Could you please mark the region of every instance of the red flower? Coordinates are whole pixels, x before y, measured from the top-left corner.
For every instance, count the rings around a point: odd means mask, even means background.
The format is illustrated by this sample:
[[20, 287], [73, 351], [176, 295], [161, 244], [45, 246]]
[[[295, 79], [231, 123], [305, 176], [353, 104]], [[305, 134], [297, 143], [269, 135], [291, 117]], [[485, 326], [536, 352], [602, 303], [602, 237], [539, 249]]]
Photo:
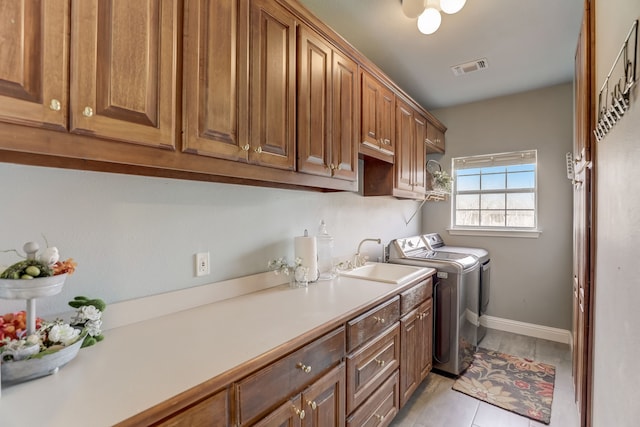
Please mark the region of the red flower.
[[527, 382], [519, 380], [514, 381], [514, 385], [520, 389], [524, 389], [525, 390], [530, 389], [530, 384]]

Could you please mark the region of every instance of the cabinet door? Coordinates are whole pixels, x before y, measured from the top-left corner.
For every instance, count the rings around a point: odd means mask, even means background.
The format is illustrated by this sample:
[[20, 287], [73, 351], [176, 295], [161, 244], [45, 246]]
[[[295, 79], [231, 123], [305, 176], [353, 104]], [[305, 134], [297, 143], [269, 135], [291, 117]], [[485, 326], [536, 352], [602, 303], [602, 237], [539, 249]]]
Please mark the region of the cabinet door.
[[298, 59], [299, 63], [298, 72], [298, 140], [297, 144], [298, 156], [298, 171], [318, 175], [330, 176], [332, 171], [330, 167], [331, 159], [330, 142], [331, 134], [331, 108], [332, 48], [317, 34], [304, 25], [299, 28]]
[[378, 120], [378, 95], [380, 88], [376, 80], [369, 74], [363, 71], [362, 73], [361, 90], [361, 143], [374, 148], [380, 148], [380, 139], [377, 126]]
[[426, 141], [427, 123], [425, 118], [417, 112], [414, 112], [413, 122], [414, 126], [414, 145], [413, 143], [414, 153], [413, 178], [412, 183], [412, 191], [418, 194], [426, 194]]
[[65, 130], [67, 126], [68, 102], [68, 42], [69, 24], [68, 20], [69, 6], [68, 0], [50, 0], [44, 1], [27, 0], [23, 1], [0, 1], [0, 120], [41, 127]]
[[250, 137], [250, 146], [249, 160], [253, 163], [282, 169], [293, 170], [295, 163], [295, 104], [296, 82], [296, 19], [282, 6], [276, 2], [265, 0], [251, 0], [250, 6], [249, 41], [249, 59], [250, 103], [249, 107]]
[[71, 25], [71, 131], [129, 142], [171, 149], [175, 148], [176, 120], [176, 68], [177, 64], [178, 0], [114, 0], [94, 1], [78, 0], [73, 2]]
[[304, 391], [302, 395], [302, 406], [305, 411], [305, 417], [303, 420], [303, 426], [308, 427], [345, 427], [345, 364], [342, 363], [313, 384]]
[[420, 322], [418, 314], [419, 310], [417, 309], [401, 319], [401, 340], [400, 385], [400, 407], [403, 407], [420, 383], [420, 374], [418, 366], [422, 351], [421, 347], [422, 341], [420, 334], [421, 333]]
[[264, 418], [253, 425], [255, 427], [302, 427], [302, 421], [305, 417], [306, 413], [302, 407], [302, 400], [300, 395], [297, 395], [296, 397], [284, 403]]
[[394, 93], [387, 87], [380, 83], [378, 102], [378, 119], [379, 133], [381, 140], [381, 148], [385, 151], [392, 153], [395, 153], [396, 141], [396, 131], [395, 133], [396, 119], [395, 113], [396, 99]]
[[395, 181], [395, 189], [401, 190], [412, 191], [414, 168], [413, 161], [414, 157], [413, 153], [415, 140], [414, 135], [414, 124], [413, 111], [408, 105], [403, 102], [398, 100], [396, 109], [397, 135], [397, 141], [395, 165], [396, 178]]
[[[238, 118], [246, 119], [246, 113], [239, 112], [238, 83], [238, 33], [239, 0], [220, 0], [212, 2], [207, 0], [185, 0], [184, 52], [184, 99], [183, 124], [184, 128], [183, 151], [238, 161], [248, 161], [248, 146], [246, 126], [239, 127]], [[245, 79], [241, 84], [247, 84]]]
[[333, 86], [332, 107], [331, 148], [331, 167], [333, 177], [351, 181], [357, 180], [357, 168], [358, 162], [357, 153], [359, 105], [358, 76], [358, 66], [356, 62], [337, 51], [333, 51], [333, 76], [332, 80]]
[[445, 145], [444, 132], [430, 122], [428, 122], [427, 125], [427, 136], [426, 134], [427, 148], [428, 152], [435, 153], [445, 153]]
[[417, 369], [418, 367], [420, 382], [424, 379], [432, 369], [433, 330], [433, 299], [429, 298], [418, 308], [419, 328], [419, 334], [421, 341]]

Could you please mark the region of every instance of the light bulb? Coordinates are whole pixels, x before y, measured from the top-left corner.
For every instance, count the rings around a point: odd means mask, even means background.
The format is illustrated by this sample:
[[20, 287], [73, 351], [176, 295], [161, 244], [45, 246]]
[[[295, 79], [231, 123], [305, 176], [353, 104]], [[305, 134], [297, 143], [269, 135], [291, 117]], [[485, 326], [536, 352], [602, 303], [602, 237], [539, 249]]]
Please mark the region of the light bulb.
[[433, 8], [427, 8], [418, 18], [417, 25], [420, 32], [426, 35], [434, 33], [439, 27], [441, 23], [441, 14], [437, 9]]
[[412, 19], [416, 18], [423, 12], [425, 7], [424, 0], [402, 0], [402, 9], [405, 16]]
[[467, 0], [440, 0], [440, 6], [442, 11], [448, 14], [454, 14], [460, 11], [464, 6]]

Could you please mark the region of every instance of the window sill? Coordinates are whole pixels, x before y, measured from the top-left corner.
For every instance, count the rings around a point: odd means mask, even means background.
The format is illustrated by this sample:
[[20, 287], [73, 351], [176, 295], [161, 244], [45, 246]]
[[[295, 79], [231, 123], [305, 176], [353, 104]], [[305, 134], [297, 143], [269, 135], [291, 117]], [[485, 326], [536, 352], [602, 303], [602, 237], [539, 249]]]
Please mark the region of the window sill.
[[447, 231], [450, 235], [481, 236], [500, 237], [525, 238], [538, 238], [543, 231], [539, 229], [531, 230], [514, 230], [478, 229], [448, 228]]

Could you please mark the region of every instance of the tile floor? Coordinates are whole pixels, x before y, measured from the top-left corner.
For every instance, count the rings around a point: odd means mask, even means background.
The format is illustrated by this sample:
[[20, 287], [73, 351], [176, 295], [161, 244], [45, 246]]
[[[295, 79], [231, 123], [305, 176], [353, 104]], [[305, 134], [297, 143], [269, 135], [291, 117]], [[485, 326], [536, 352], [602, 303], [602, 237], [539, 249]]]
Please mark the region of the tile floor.
[[[546, 425], [480, 401], [452, 389], [454, 379], [431, 372], [400, 412], [391, 423], [391, 427], [543, 427]], [[485, 348], [556, 365], [556, 377], [550, 427], [578, 427], [579, 421], [576, 406], [573, 399], [572, 370], [572, 361], [569, 345], [490, 329], [480, 345]]]

